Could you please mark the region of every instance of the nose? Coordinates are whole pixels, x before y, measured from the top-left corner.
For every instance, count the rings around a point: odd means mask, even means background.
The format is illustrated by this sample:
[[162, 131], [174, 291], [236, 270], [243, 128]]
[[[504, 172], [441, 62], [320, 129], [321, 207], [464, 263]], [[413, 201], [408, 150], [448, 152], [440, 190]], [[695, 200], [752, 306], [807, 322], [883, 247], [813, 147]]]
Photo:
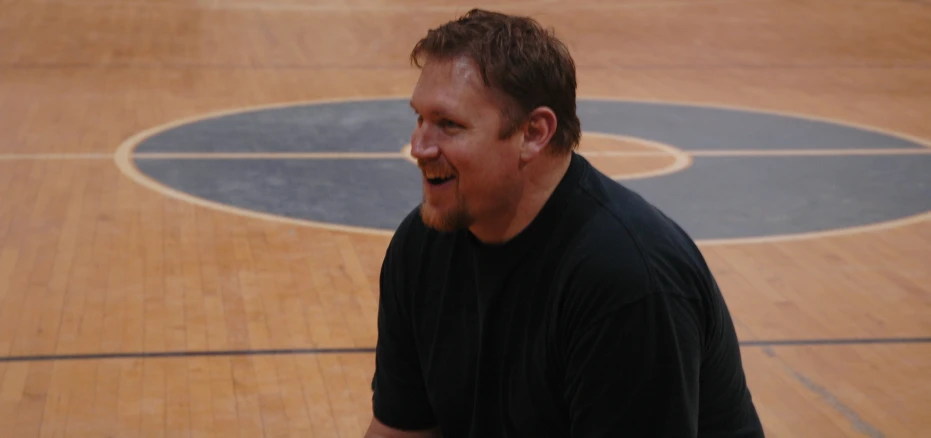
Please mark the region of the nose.
[[439, 149], [433, 139], [427, 135], [427, 128], [426, 124], [419, 124], [413, 131], [411, 137], [411, 156], [417, 160], [429, 160], [437, 158], [439, 154]]

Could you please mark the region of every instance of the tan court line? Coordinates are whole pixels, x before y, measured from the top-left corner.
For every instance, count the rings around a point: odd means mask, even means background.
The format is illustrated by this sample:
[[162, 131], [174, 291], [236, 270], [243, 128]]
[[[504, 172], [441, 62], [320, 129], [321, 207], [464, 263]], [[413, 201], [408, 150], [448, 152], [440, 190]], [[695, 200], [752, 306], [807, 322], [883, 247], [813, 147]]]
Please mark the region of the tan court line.
[[[393, 159], [406, 158], [403, 153], [383, 153], [319, 152], [291, 153], [287, 152], [275, 153], [260, 152], [256, 153], [202, 153], [176, 153], [132, 153], [133, 159], [167, 159], [184, 160], [207, 159], [370, 159]], [[931, 155], [931, 148], [896, 148], [894, 149], [816, 149], [802, 150], [790, 149], [768, 150], [678, 150], [678, 154], [688, 155], [696, 157], [722, 157], [809, 156], [853, 156], [876, 155]], [[0, 154], [0, 161], [33, 160], [88, 160], [111, 159], [115, 156], [109, 153], [38, 153], [34, 154]], [[580, 155], [593, 157], [654, 156], [669, 156], [671, 152], [659, 151], [580, 151]]]
[[[895, 149], [820, 149], [800, 150], [790, 149], [768, 150], [696, 150], [690, 151], [678, 149], [674, 152], [661, 150], [651, 151], [580, 151], [580, 155], [594, 157], [653, 156], [685, 155], [711, 157], [770, 156], [839, 156], [872, 155], [918, 155], [931, 154], [931, 149], [907, 148]], [[338, 152], [278, 153], [136, 153], [132, 156], [137, 159], [387, 159], [406, 158], [405, 151], [400, 153], [342, 153]]]
[[798, 149], [800, 150], [788, 149], [758, 150], [704, 150], [684, 151], [682, 152], [693, 156], [704, 157], [738, 157], [743, 156], [752, 157], [775, 156], [847, 156], [870, 155], [916, 155], [931, 154], [931, 148], [891, 148], [889, 149]]
[[111, 153], [42, 153], [24, 154], [18, 153], [4, 154], [0, 153], [0, 161], [35, 160], [89, 160], [112, 159], [114, 155]]

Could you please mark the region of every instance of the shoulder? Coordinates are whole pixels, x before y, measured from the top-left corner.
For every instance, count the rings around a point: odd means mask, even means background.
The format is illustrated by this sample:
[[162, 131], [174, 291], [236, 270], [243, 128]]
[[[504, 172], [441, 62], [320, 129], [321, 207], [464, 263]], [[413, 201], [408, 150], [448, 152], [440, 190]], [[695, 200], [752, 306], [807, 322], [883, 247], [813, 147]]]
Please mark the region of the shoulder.
[[[597, 205], [597, 214], [587, 235], [596, 240], [590, 244], [602, 258], [598, 260], [603, 269], [612, 269], [619, 264], [647, 278], [650, 291], [691, 295], [696, 289], [707, 285], [703, 280], [709, 279], [711, 274], [700, 250], [690, 235], [674, 220], [638, 193], [592, 168], [589, 176], [582, 181], [580, 190], [590, 202]], [[593, 267], [600, 267], [598, 262]]]
[[580, 321], [592, 322], [648, 300], [666, 299], [700, 304], [702, 288], [711, 277], [699, 251], [690, 237], [672, 220], [638, 194], [590, 167], [581, 181], [573, 201], [578, 206], [572, 209], [585, 218], [576, 222], [580, 226], [572, 235], [572, 242], [567, 244], [563, 264], [561, 303], [565, 312]]
[[602, 209], [591, 210], [585, 223], [574, 235], [571, 242], [567, 244], [559, 273], [559, 308], [567, 329], [573, 330], [584, 324], [591, 324], [603, 317], [614, 313], [645, 297], [658, 291], [652, 271], [636, 237], [626, 231], [622, 224]]

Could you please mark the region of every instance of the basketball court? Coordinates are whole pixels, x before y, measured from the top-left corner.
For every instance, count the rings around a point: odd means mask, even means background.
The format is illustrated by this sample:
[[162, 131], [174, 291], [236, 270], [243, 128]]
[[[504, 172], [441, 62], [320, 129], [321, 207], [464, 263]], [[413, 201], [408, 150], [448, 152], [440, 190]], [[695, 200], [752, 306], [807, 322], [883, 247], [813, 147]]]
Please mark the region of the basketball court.
[[361, 437], [370, 421], [379, 267], [393, 228], [420, 200], [420, 175], [407, 150], [414, 117], [406, 102], [419, 72], [408, 64], [408, 52], [425, 31], [476, 7], [530, 15], [556, 30], [578, 63], [581, 152], [598, 168], [640, 193], [679, 222], [698, 242], [722, 287], [737, 326], [750, 385], [768, 437], [919, 437], [931, 435], [931, 109], [931, 3], [913, 0], [796, 1], [548, 0], [471, 4], [456, 0], [0, 0], [0, 284], [0, 437], [173, 437], [240, 436]]

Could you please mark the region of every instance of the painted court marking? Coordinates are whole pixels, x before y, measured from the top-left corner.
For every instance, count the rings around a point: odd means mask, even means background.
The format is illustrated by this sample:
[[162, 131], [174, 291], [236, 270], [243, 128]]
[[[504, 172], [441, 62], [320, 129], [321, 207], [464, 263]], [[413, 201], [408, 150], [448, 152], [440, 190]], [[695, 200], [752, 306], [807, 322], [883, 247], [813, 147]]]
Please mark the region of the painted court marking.
[[[338, 178], [355, 172], [357, 179], [367, 178], [377, 166], [383, 167], [410, 160], [408, 150], [396, 148], [401, 138], [409, 135], [409, 113], [390, 115], [382, 120], [380, 115], [393, 112], [392, 103], [406, 102], [406, 96], [381, 97], [285, 103], [252, 108], [233, 109], [179, 120], [141, 132], [124, 142], [114, 154], [92, 153], [9, 154], [0, 156], [0, 161], [21, 160], [89, 160], [112, 159], [125, 175], [154, 191], [199, 205], [249, 217], [334, 230], [388, 236], [392, 231], [390, 225], [381, 227], [344, 221], [340, 218], [295, 214], [281, 209], [281, 205], [298, 202], [314, 205], [314, 190], [300, 194], [301, 201], [289, 201], [287, 191], [278, 193], [280, 204], [256, 208], [191, 190], [189, 176], [183, 175], [185, 163], [204, 166], [217, 178], [205, 184], [220, 184], [218, 180], [235, 176], [239, 185], [248, 187], [257, 178], [271, 180], [271, 186], [296, 187], [308, 182], [293, 180], [293, 175], [310, 175], [327, 167], [344, 167], [345, 172], [334, 171]], [[900, 166], [911, 157], [923, 159], [931, 154], [931, 146], [926, 140], [868, 127], [814, 117], [720, 105], [582, 98], [580, 109], [584, 127], [595, 127], [595, 131], [586, 130], [584, 136], [625, 137], [655, 145], [656, 149], [579, 151], [586, 158], [671, 156], [675, 158], [673, 166], [614, 177], [637, 191], [646, 191], [647, 200], [657, 199], [649, 191], [667, 184], [661, 177], [679, 178], [694, 171], [693, 163], [709, 163], [708, 159], [721, 161], [751, 159], [757, 169], [745, 172], [744, 178], [781, 166], [786, 169], [810, 163], [803, 158], [850, 160], [860, 156], [887, 162], [850, 161], [851, 165], [867, 167]], [[702, 245], [751, 243], [812, 238], [877, 230], [919, 222], [931, 218], [929, 208], [913, 208], [910, 213], [865, 223], [808, 230], [716, 237], [713, 229], [694, 237]], [[419, 193], [419, 180], [407, 179], [408, 185], [374, 180], [366, 180], [358, 193], [386, 188], [394, 192], [409, 191], [408, 197], [397, 202], [404, 207], [392, 214], [378, 208], [375, 201], [385, 200], [377, 193], [371, 200], [375, 210], [347, 211], [343, 217], [386, 216], [385, 223], [391, 224], [391, 216], [407, 212]], [[252, 145], [233, 144], [229, 148], [224, 140], [238, 137], [241, 132], [224, 132], [225, 127], [212, 131], [210, 125], [228, 118], [245, 117], [258, 114], [270, 121], [264, 132], [244, 132], [254, 136]], [[754, 130], [739, 131], [739, 123], [716, 125], [719, 132], [703, 132], [696, 120], [719, 117], [723, 114], [727, 117], [751, 115], [743, 120], [774, 136], [784, 136], [782, 144], [753, 144]], [[353, 104], [380, 106], [370, 111], [356, 108], [352, 114], [365, 120], [361, 126], [349, 126], [345, 133], [327, 134], [329, 127], [340, 123], [339, 112], [326, 113], [328, 107]], [[705, 194], [741, 183], [728, 180], [727, 169], [705, 169]], [[617, 112], [617, 105], [624, 106], [616, 119], [641, 118], [629, 126], [644, 132], [630, 134], [623, 129], [606, 133], [604, 128], [616, 124], [613, 119], [600, 120], [606, 113]], [[253, 176], [253, 181], [242, 180], [240, 173], [244, 168], [229, 168], [224, 162], [242, 162], [267, 176]], [[694, 199], [682, 193], [674, 193], [665, 201], [674, 208], [693, 201], [697, 206], [709, 201]], [[787, 117], [797, 129], [772, 129], [761, 117]], [[380, 140], [381, 133], [366, 137], [366, 129], [373, 125], [395, 137], [393, 144], [370, 146]], [[326, 141], [308, 146], [306, 138], [294, 133], [295, 125], [298, 130], [308, 128]], [[913, 167], [888, 170], [889, 175], [923, 178]], [[730, 216], [750, 214], [759, 206], [742, 207], [732, 203]], [[336, 193], [327, 200], [330, 212], [346, 208]], [[294, 136], [290, 142], [275, 144], [279, 132]], [[848, 137], [837, 140], [826, 132], [826, 126]], [[792, 193], [792, 186], [770, 194], [775, 198]], [[308, 181], [312, 184], [330, 181], [345, 185], [346, 181], [329, 180], [323, 174], [320, 179]], [[697, 144], [683, 146], [678, 142], [692, 140], [696, 131], [698, 127]], [[400, 170], [417, 179], [416, 169], [406, 167]], [[912, 192], [902, 205], [913, 201], [923, 192]], [[842, 166], [832, 170], [841, 174], [855, 172]], [[345, 167], [348, 162], [367, 162], [361, 167]], [[774, 214], [755, 217], [760, 222], [773, 219]], [[736, 197], [722, 195], [715, 202], [721, 203]], [[811, 130], [809, 143], [804, 135], [791, 134]], [[692, 212], [683, 209], [679, 216], [689, 218]], [[164, 179], [166, 173], [175, 172], [173, 181]], [[705, 224], [719, 220], [713, 216], [704, 218]], [[325, 120], [321, 126], [313, 122], [322, 115]], [[191, 143], [191, 133], [202, 138]], [[887, 174], [877, 174], [874, 179], [885, 179]], [[772, 182], [764, 180], [755, 185], [762, 186]], [[320, 163], [301, 168], [301, 163]], [[796, 187], [796, 192], [805, 192], [805, 187]], [[764, 196], [746, 196], [750, 201]], [[854, 205], [865, 201], [852, 198]], [[718, 181], [706, 176], [713, 173]], [[738, 133], [730, 133], [736, 125]], [[839, 132], [835, 127], [850, 131]], [[729, 169], [740, 171], [740, 166]]]
[[[70, 360], [98, 360], [121, 359], [154, 358], [178, 358], [228, 356], [259, 356], [304, 355], [353, 354], [370, 354], [375, 352], [375, 347], [351, 347], [349, 348], [314, 348], [268, 349], [214, 350], [160, 351], [120, 352], [107, 352], [64, 354], [29, 355], [15, 356], [0, 356], [0, 363], [53, 361]], [[899, 344], [910, 345], [931, 343], [931, 338], [852, 338], [850, 339], [796, 339], [774, 340], [756, 340], [740, 341], [740, 345], [744, 347], [757, 347], [770, 350], [774, 347], [856, 345], [881, 344]]]
[[[713, 105], [584, 98], [579, 101], [585, 136], [617, 136], [651, 143], [665, 150], [609, 151], [580, 151], [591, 160], [608, 157], [674, 156], [675, 166], [617, 178], [687, 226], [700, 245], [709, 245], [788, 240], [869, 231], [926, 220], [930, 209], [920, 204], [931, 197], [924, 189], [921, 171], [931, 154], [927, 141], [863, 126], [810, 117]], [[414, 122], [404, 96], [289, 103], [225, 111], [177, 121], [142, 132], [123, 143], [114, 156], [117, 166], [129, 177], [152, 190], [196, 204], [246, 216], [341, 231], [390, 236], [394, 224], [419, 202], [419, 176], [404, 148]]]
[[[390, 153], [320, 153], [310, 152], [306, 153], [134, 153], [132, 158], [137, 160], [156, 159], [188, 160], [207, 159], [231, 160], [235, 159], [250, 160], [266, 159], [277, 160], [347, 159], [390, 159], [409, 158], [406, 152]], [[699, 157], [707, 156], [728, 157], [751, 156], [763, 157], [794, 156], [838, 156], [861, 155], [920, 155], [931, 154], [931, 149], [876, 149], [780, 150], [754, 151], [726, 150], [698, 150], [686, 152], [680, 151], [681, 155]], [[40, 153], [30, 154], [12, 153], [10, 154], [0, 154], [0, 161], [41, 160], [113, 160], [117, 155], [113, 153]], [[583, 151], [579, 154], [588, 157], [628, 157], [651, 156], [667, 156], [671, 153], [660, 151]]]

